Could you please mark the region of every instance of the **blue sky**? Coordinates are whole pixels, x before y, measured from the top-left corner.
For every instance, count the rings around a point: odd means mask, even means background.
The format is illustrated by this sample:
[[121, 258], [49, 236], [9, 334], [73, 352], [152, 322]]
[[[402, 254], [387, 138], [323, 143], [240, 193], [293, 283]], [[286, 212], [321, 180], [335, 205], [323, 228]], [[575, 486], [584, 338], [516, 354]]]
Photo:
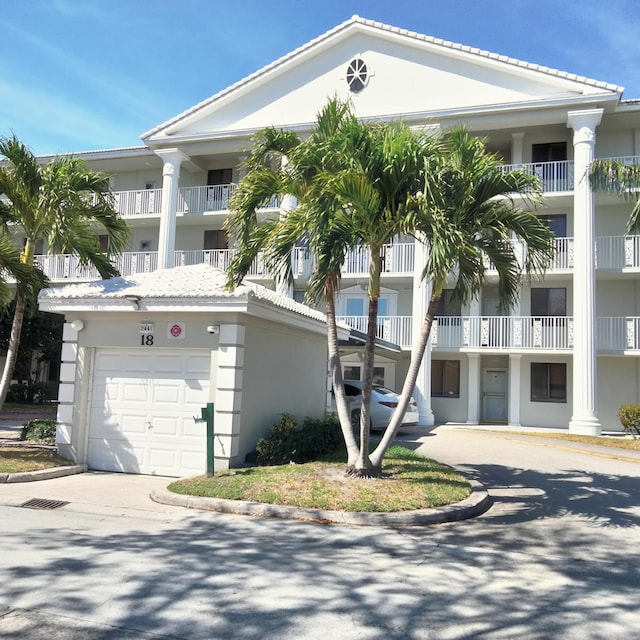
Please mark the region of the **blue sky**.
[[623, 86], [625, 98], [640, 98], [640, 2], [634, 0], [388, 0], [178, 0], [1, 0], [2, 34], [0, 41], [0, 136], [14, 133], [38, 154], [57, 153], [140, 145], [139, 135], [357, 14], [365, 18]]

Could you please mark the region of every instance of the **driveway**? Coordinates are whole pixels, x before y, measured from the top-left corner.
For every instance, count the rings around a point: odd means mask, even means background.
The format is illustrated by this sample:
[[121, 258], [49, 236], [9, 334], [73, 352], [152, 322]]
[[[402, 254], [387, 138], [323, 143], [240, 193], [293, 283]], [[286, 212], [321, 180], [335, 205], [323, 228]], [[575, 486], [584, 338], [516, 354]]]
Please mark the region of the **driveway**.
[[[405, 436], [406, 444], [445, 462], [459, 465], [489, 488], [496, 502], [486, 514], [473, 520], [436, 526], [401, 529], [328, 525], [191, 511], [146, 502], [149, 487], [166, 480], [102, 474], [85, 474], [28, 485], [0, 485], [0, 533], [4, 534], [1, 560], [0, 603], [14, 610], [0, 619], [0, 638], [51, 638], [54, 631], [64, 638], [179, 638], [193, 640], [275, 638], [360, 640], [474, 638], [628, 638], [640, 636], [640, 510], [635, 503], [640, 492], [640, 456], [581, 448], [561, 442], [550, 446], [527, 436], [443, 427], [417, 439]], [[35, 511], [15, 506], [24, 495], [71, 500], [71, 504], [52, 511]]]

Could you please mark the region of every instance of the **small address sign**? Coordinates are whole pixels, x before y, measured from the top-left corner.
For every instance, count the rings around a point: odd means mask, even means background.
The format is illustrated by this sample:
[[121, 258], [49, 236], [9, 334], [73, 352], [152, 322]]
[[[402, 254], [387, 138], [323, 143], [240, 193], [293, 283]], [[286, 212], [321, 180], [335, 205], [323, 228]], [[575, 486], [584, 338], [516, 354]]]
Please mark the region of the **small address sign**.
[[153, 334], [154, 330], [154, 323], [139, 323], [139, 329], [141, 336], [141, 346], [152, 346], [154, 343], [154, 338]]

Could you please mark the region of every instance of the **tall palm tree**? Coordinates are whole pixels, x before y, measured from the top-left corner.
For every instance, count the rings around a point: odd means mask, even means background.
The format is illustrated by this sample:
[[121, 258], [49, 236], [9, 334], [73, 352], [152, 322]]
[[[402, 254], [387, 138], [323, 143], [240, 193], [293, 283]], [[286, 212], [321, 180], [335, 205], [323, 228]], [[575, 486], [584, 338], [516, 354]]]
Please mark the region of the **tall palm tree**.
[[370, 399], [372, 387], [381, 274], [384, 246], [392, 242], [399, 233], [411, 231], [409, 220], [410, 212], [407, 205], [422, 187], [426, 178], [425, 169], [441, 151], [439, 139], [426, 133], [415, 132], [401, 122], [362, 123], [353, 119], [346, 124], [344, 132], [348, 141], [348, 166], [335, 174], [326, 186], [343, 205], [348, 214], [352, 234], [357, 246], [364, 248], [369, 252], [368, 305], [367, 331], [363, 355], [362, 407], [360, 414], [360, 448], [353, 474], [359, 476], [377, 475], [380, 471], [372, 464], [369, 454]]
[[596, 191], [606, 192], [615, 194], [633, 204], [632, 210], [627, 225], [627, 232], [633, 234], [640, 234], [640, 164], [636, 163], [629, 164], [615, 160], [594, 160], [591, 166], [589, 176], [592, 188]]
[[[504, 173], [500, 166], [500, 159], [487, 151], [485, 140], [473, 137], [461, 127], [451, 131], [444, 140], [442, 154], [427, 159], [424, 188], [407, 203], [406, 232], [419, 235], [427, 244], [429, 257], [421, 278], [432, 285], [432, 292], [421, 330], [412, 352], [411, 361], [396, 410], [379, 444], [369, 458], [374, 469], [380, 469], [384, 455], [395, 436], [412, 394], [445, 283], [452, 274], [457, 274], [454, 295], [463, 305], [479, 295], [485, 275], [487, 257], [498, 272], [500, 307], [507, 310], [517, 300], [523, 275], [543, 273], [553, 256], [552, 234], [547, 225], [535, 215], [534, 208], [540, 198], [540, 188], [537, 178], [518, 171]], [[527, 250], [522, 265], [514, 250], [513, 239], [526, 243]]]
[[[25, 145], [14, 136], [0, 139], [0, 194], [4, 195], [9, 204], [5, 206], [5, 215], [24, 233], [24, 246], [19, 257], [22, 264], [32, 270], [37, 240], [46, 240], [49, 253], [72, 253], [78, 256], [81, 264], [92, 264], [104, 279], [118, 274], [109, 257], [122, 252], [125, 248], [129, 232], [127, 224], [117, 216], [108, 193], [108, 177], [101, 173], [90, 170], [82, 159], [70, 157], [58, 157], [42, 165]], [[15, 367], [25, 307], [25, 292], [19, 281], [16, 293], [16, 305], [8, 351], [0, 384], [0, 408], [4, 403]], [[106, 252], [101, 250], [99, 239], [101, 232], [108, 236], [109, 248]]]
[[[337, 410], [348, 453], [348, 469], [355, 466], [360, 451], [352, 430], [341, 370], [336, 318], [335, 297], [339, 289], [342, 264], [347, 251], [354, 243], [347, 212], [332, 192], [326, 188], [336, 171], [345, 167], [345, 138], [343, 132], [347, 123], [354, 120], [348, 106], [333, 98], [318, 115], [316, 125], [310, 135], [304, 139], [292, 132], [270, 128], [264, 129], [256, 135], [252, 151], [245, 162], [246, 176], [240, 181], [225, 225], [230, 237], [236, 240], [237, 250], [229, 266], [228, 281], [230, 287], [237, 285], [248, 272], [254, 259], [261, 253], [265, 264], [278, 280], [292, 284], [291, 252], [299, 238], [305, 238], [317, 263], [308, 283], [305, 300], [313, 304], [325, 303], [327, 319], [329, 365], [332, 378]], [[259, 219], [257, 210], [274, 196], [286, 194], [297, 198], [297, 208], [277, 218]]]

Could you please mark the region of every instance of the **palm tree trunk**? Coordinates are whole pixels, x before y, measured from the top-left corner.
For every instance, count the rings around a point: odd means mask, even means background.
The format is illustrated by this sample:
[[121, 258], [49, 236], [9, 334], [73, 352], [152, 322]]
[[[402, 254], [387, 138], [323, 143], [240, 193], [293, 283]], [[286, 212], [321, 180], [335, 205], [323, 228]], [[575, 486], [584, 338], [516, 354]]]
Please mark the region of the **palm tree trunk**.
[[10, 387], [14, 371], [20, 344], [20, 339], [24, 316], [25, 304], [24, 299], [21, 295], [17, 294], [16, 299], [16, 303], [14, 315], [6, 358], [2, 375], [0, 379], [0, 410], [4, 404]]
[[363, 355], [363, 365], [362, 398], [360, 420], [360, 444], [359, 455], [353, 475], [360, 477], [375, 477], [379, 475], [380, 469], [376, 469], [372, 464], [369, 456], [370, 426], [371, 421], [370, 416], [371, 393], [373, 382], [373, 370], [375, 355], [375, 342], [377, 334], [377, 327], [378, 305], [380, 286], [381, 258], [381, 247], [370, 246], [368, 321], [366, 338]]
[[353, 432], [349, 410], [344, 388], [338, 341], [335, 308], [335, 297], [333, 289], [328, 287], [326, 293], [326, 306], [329, 368], [332, 380], [337, 412], [347, 451], [347, 472], [351, 473], [355, 466], [358, 455], [358, 447]]
[[[16, 295], [16, 303], [7, 353], [2, 376], [0, 379], [0, 410], [5, 402], [14, 372], [20, 345], [20, 340], [24, 317], [25, 307], [25, 300], [19, 289]], [[31, 238], [27, 236], [21, 258], [22, 264], [33, 264], [35, 248], [35, 241]]]
[[412, 352], [412, 358], [398, 402], [391, 420], [379, 444], [370, 456], [371, 463], [376, 469], [381, 469], [382, 461], [386, 452], [394, 438], [405, 414], [414, 389], [419, 371], [430, 335], [433, 322], [435, 318], [440, 298], [442, 294], [442, 286], [435, 286], [431, 297], [418, 340]]

